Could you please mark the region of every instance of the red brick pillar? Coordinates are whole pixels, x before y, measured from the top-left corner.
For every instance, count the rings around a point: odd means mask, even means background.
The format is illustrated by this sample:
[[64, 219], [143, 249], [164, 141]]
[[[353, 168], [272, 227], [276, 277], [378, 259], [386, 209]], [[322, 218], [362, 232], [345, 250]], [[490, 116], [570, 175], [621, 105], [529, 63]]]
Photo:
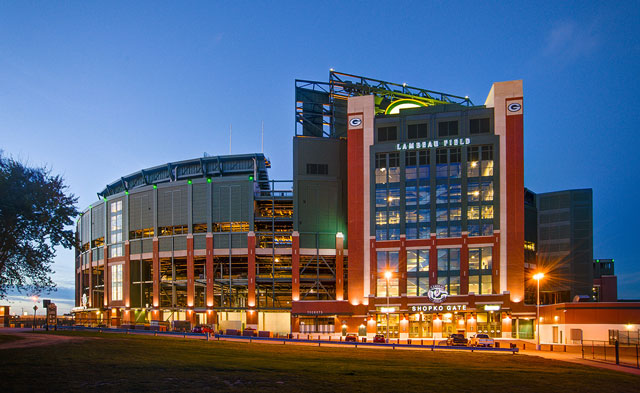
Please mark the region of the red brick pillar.
[[344, 236], [341, 232], [336, 235], [336, 300], [340, 301], [344, 300], [344, 250]]
[[399, 262], [399, 292], [400, 296], [406, 296], [407, 292], [407, 261], [406, 240], [406, 236], [401, 234], [400, 239]]
[[[193, 235], [189, 234], [187, 237], [187, 287], [187, 306], [192, 309], [194, 305], [194, 294], [195, 290], [194, 273], [194, 242]], [[194, 317], [194, 319], [196, 314], [192, 313]]]
[[152, 252], [153, 276], [153, 307], [156, 308], [160, 307], [160, 272], [159, 249], [159, 242], [157, 237], [153, 237]]
[[299, 270], [300, 262], [300, 257], [299, 234], [296, 230], [292, 234], [292, 300], [297, 302], [300, 298], [300, 268]]
[[213, 236], [210, 232], [206, 236], [206, 303], [207, 307], [213, 307], [214, 305], [213, 274], [214, 269], [213, 266]]
[[437, 284], [437, 257], [436, 238], [436, 234], [431, 234], [431, 246], [429, 252], [429, 286]]
[[466, 233], [462, 235], [463, 242], [460, 253], [460, 294], [468, 294], [469, 288], [469, 257], [468, 236]]
[[377, 269], [377, 254], [376, 247], [375, 238], [371, 238], [370, 241], [370, 285], [369, 294], [376, 295], [378, 274]]
[[259, 313], [255, 310], [251, 309], [247, 311], [246, 318], [246, 327], [249, 328], [258, 329], [258, 317]]
[[247, 298], [249, 308], [254, 308], [256, 305], [255, 284], [255, 243], [256, 245], [255, 233], [252, 231], [248, 233], [248, 296], [248, 300]]
[[124, 304], [127, 309], [130, 307], [130, 263], [130, 245], [129, 241], [125, 241], [124, 248], [124, 258], [125, 260], [123, 268], [123, 296]]
[[496, 233], [495, 238], [495, 244], [492, 249], [492, 289], [493, 289], [492, 293], [496, 294], [500, 294], [500, 235]]

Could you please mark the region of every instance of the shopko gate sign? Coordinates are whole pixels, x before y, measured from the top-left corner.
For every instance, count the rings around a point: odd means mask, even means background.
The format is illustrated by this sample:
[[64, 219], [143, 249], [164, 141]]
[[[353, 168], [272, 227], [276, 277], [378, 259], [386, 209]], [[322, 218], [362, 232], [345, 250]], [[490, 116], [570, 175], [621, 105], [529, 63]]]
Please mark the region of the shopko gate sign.
[[436, 312], [444, 312], [467, 311], [467, 305], [463, 304], [449, 304], [445, 305], [441, 304], [439, 305], [414, 305], [409, 307], [411, 312], [425, 312], [429, 313]]
[[408, 150], [430, 148], [446, 147], [455, 146], [460, 146], [467, 145], [471, 144], [471, 138], [456, 138], [454, 139], [435, 140], [427, 141], [422, 141], [406, 143], [400, 143], [396, 144], [396, 150]]

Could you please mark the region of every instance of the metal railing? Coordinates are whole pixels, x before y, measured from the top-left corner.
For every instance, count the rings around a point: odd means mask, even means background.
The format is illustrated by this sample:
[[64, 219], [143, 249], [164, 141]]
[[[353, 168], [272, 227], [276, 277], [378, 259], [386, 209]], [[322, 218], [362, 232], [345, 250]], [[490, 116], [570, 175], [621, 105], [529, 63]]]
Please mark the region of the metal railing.
[[609, 341], [599, 340], [582, 340], [582, 358], [587, 359], [613, 363], [620, 365], [624, 365], [633, 367], [640, 368], [640, 344], [632, 344], [628, 345], [624, 342], [615, 341], [611, 345]]

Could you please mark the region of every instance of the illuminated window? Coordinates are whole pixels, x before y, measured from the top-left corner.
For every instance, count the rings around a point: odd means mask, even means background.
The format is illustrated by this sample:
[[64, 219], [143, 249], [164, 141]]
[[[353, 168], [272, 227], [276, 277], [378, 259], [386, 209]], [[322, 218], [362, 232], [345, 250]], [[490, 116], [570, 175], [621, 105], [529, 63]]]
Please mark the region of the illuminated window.
[[111, 301], [123, 301], [123, 291], [122, 293], [123, 286], [122, 264], [116, 265], [111, 265]]

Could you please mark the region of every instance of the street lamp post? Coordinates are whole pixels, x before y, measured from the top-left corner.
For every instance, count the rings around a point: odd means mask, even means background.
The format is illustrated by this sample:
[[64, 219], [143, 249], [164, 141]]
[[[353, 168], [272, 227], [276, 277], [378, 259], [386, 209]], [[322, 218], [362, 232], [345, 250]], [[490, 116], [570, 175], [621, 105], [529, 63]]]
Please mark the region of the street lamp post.
[[36, 319], [37, 310], [38, 308], [36, 304], [38, 300], [38, 297], [36, 296], [32, 296], [32, 300], [34, 301], [34, 307], [33, 305], [34, 313], [34, 318], [32, 328], [33, 331], [35, 331]]
[[537, 342], [536, 349], [540, 351], [540, 318], [539, 314], [540, 298], [540, 280], [544, 277], [544, 273], [538, 273], [533, 276], [533, 277], [537, 282], [537, 292], [536, 315], [536, 330]]
[[390, 312], [389, 314], [390, 308], [389, 287], [389, 281], [391, 277], [391, 272], [386, 270], [385, 274], [386, 284], [387, 309], [386, 316], [386, 342], [388, 345], [389, 341], [389, 322]]

